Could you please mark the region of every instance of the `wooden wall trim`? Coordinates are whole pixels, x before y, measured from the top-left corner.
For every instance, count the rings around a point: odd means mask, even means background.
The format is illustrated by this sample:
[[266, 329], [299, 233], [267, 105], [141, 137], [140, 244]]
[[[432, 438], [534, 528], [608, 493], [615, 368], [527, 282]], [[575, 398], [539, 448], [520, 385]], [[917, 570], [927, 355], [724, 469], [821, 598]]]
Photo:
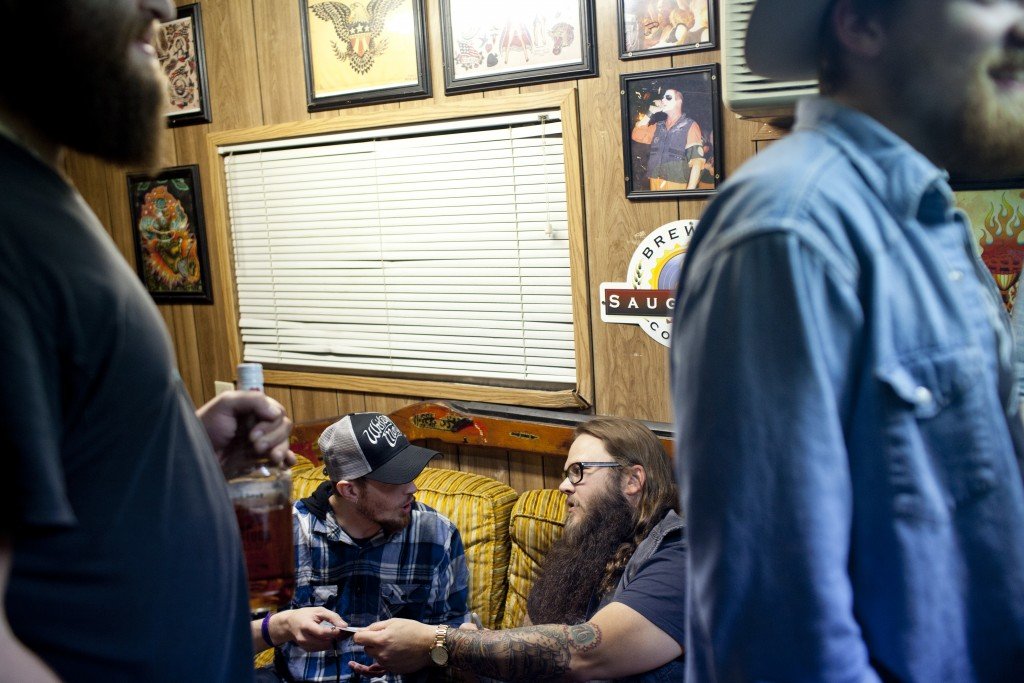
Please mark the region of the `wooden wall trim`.
[[515, 113], [543, 109], [560, 108], [565, 115], [568, 102], [575, 100], [575, 88], [556, 91], [520, 94], [513, 97], [499, 97], [426, 105], [413, 109], [402, 109], [388, 112], [383, 121], [379, 113], [348, 112], [344, 115], [212, 133], [208, 135], [208, 143], [213, 147], [256, 142], [262, 142], [325, 134], [398, 126], [492, 115]]
[[562, 101], [560, 105], [562, 117], [564, 160], [566, 180], [570, 267], [572, 272], [571, 285], [574, 327], [574, 343], [577, 371], [577, 394], [588, 405], [593, 405], [595, 399], [590, 298], [590, 285], [585, 224], [584, 181], [577, 97], [575, 88]]
[[218, 134], [207, 134], [207, 173], [212, 175], [209, 183], [211, 190], [207, 210], [209, 232], [213, 241], [221, 246], [221, 257], [211, 261], [211, 267], [215, 272], [214, 287], [219, 304], [218, 308], [223, 317], [223, 326], [226, 336], [224, 343], [233, 368], [241, 362], [242, 351], [234, 273], [234, 255], [229, 255], [231, 248], [225, 169], [215, 145], [209, 141]]
[[329, 374], [266, 369], [264, 373], [265, 384], [386, 394], [399, 394], [405, 396], [428, 398], [441, 396], [452, 399], [549, 408], [563, 408], [580, 409], [589, 407], [589, 403], [571, 389], [552, 391], [512, 388], [435, 381]]

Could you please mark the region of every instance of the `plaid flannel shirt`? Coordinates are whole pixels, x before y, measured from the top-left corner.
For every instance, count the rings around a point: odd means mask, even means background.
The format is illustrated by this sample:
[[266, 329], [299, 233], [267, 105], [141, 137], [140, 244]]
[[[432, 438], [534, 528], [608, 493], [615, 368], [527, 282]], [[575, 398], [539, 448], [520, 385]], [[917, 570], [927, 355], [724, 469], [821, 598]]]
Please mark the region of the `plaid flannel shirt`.
[[[293, 508], [293, 527], [296, 561], [296, 588], [291, 608], [321, 606], [336, 612], [351, 625], [362, 626], [393, 617], [407, 618], [431, 624], [447, 623], [455, 627], [468, 619], [467, 603], [469, 575], [460, 534], [452, 522], [435, 510], [418, 502], [413, 503], [410, 526], [389, 536], [381, 533], [367, 540], [355, 541], [340, 527], [330, 511], [323, 520], [318, 518], [299, 500]], [[291, 642], [279, 646], [276, 655], [278, 667], [286, 663], [291, 678], [298, 681], [358, 681], [348, 664], [351, 660], [370, 665], [374, 660], [348, 638], [338, 642], [338, 651], [307, 653]], [[416, 676], [387, 675], [383, 680], [394, 682], [414, 680]]]

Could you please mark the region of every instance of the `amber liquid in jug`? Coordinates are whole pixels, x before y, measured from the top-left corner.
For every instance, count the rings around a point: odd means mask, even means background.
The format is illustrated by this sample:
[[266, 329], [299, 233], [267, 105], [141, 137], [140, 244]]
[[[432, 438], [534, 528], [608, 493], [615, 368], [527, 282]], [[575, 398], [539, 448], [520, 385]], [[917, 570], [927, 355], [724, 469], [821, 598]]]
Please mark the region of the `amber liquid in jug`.
[[[255, 416], [249, 415], [240, 421], [235, 437], [224, 451], [224, 471], [240, 531], [248, 576], [250, 611], [254, 619], [288, 606], [294, 591], [294, 556], [291, 514], [291, 477], [288, 471], [270, 467], [266, 460], [257, 460], [248, 436], [256, 421]], [[262, 368], [258, 363], [243, 363], [238, 366], [238, 389], [263, 391]]]

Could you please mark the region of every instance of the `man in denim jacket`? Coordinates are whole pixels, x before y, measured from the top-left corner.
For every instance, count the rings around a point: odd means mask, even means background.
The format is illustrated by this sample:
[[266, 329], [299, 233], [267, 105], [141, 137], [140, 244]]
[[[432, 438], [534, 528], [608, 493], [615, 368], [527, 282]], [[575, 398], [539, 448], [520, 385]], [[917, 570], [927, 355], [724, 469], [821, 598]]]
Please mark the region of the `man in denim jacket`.
[[677, 297], [672, 356], [680, 480], [691, 546], [687, 655], [688, 681], [922, 681], [1021, 680], [1024, 675], [1024, 493], [1021, 480], [1022, 429], [1012, 363], [1010, 330], [991, 277], [974, 255], [966, 217], [954, 208], [946, 174], [1008, 176], [1024, 169], [1024, 4], [1000, 0], [759, 0], [750, 17], [746, 56], [753, 72], [782, 81], [819, 77], [824, 96], [799, 102], [794, 131], [736, 172], [707, 210], [690, 246]]

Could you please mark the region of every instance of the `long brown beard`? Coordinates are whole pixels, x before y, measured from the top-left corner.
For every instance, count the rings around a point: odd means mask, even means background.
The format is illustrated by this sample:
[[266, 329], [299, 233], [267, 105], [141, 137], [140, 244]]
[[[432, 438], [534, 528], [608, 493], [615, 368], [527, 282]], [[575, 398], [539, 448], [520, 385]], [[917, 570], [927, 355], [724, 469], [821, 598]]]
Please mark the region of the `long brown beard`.
[[561, 538], [553, 543], [545, 559], [540, 575], [535, 581], [527, 599], [527, 614], [533, 624], [576, 624], [587, 620], [602, 597], [600, 589], [608, 562], [622, 544], [630, 539], [635, 523], [636, 512], [620, 490], [612, 488], [593, 501], [581, 519], [567, 526]]

